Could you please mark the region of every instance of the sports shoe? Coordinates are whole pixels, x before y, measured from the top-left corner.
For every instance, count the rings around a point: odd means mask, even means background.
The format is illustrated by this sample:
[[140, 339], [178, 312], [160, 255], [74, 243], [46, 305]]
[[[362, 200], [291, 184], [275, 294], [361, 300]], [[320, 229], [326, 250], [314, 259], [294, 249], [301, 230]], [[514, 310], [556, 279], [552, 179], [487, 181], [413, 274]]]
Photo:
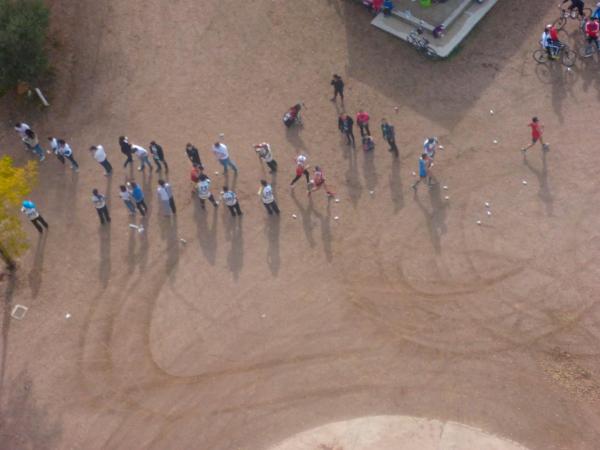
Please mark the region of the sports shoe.
[[45, 160], [47, 158], [43, 155], [42, 155], [39, 160], [41, 162]]

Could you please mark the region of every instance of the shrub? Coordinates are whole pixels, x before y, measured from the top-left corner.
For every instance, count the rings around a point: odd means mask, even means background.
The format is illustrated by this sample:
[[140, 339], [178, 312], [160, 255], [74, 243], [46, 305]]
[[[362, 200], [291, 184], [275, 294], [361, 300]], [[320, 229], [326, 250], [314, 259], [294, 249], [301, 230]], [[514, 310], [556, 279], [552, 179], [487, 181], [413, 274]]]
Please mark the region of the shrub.
[[49, 21], [49, 10], [41, 0], [0, 0], [0, 90], [5, 90], [15, 87], [19, 81], [33, 83], [48, 70], [48, 65], [45, 44]]

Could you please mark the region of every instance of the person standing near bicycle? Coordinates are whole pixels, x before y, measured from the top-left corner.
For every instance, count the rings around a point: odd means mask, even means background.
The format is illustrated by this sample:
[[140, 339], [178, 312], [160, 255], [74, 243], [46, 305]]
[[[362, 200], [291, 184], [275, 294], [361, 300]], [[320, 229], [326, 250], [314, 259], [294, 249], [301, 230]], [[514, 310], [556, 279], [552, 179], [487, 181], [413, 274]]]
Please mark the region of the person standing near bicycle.
[[600, 50], [600, 46], [598, 41], [598, 37], [600, 30], [600, 23], [598, 17], [590, 18], [586, 21], [585, 29], [586, 39], [590, 46], [593, 42], [598, 50]]
[[566, 3], [570, 1], [572, 3], [568, 6], [567, 10], [572, 11], [573, 9], [577, 9], [578, 13], [579, 13], [580, 17], [584, 17], [584, 1], [582, 0], [564, 0], [558, 5], [560, 9], [565, 3]]

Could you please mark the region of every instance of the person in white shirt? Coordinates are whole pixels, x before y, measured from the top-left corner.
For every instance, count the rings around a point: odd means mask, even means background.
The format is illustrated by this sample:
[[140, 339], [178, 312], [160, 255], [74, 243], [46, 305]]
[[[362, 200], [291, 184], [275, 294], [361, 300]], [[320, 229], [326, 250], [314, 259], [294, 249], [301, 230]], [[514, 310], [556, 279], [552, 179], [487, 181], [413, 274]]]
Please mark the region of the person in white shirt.
[[57, 144], [58, 142], [58, 150], [59, 154], [70, 161], [71, 167], [75, 172], [79, 172], [79, 166], [77, 162], [73, 156], [73, 152], [68, 143], [67, 143], [62, 139], [58, 139]]
[[138, 167], [138, 171], [143, 171], [147, 164], [151, 171], [153, 171], [153, 168], [149, 160], [148, 155], [148, 151], [144, 148], [138, 145], [133, 144], [131, 147], [132, 152], [137, 156], [140, 162], [140, 166]]
[[201, 205], [202, 209], [205, 209], [205, 201], [208, 200], [213, 204], [215, 208], [218, 207], [219, 203], [214, 197], [210, 190], [211, 181], [209, 177], [202, 173], [199, 177], [199, 180], [197, 184], [197, 190]]
[[43, 229], [42, 226], [47, 229], [50, 227], [41, 215], [37, 210], [36, 205], [32, 202], [28, 200], [23, 201], [21, 210], [27, 217], [35, 227], [39, 233], [43, 233]]
[[212, 150], [218, 160], [223, 166], [224, 170], [224, 174], [227, 174], [228, 170], [228, 166], [232, 166], [231, 167], [237, 175], [238, 169], [235, 163], [231, 160], [229, 155], [228, 148], [224, 143], [216, 142], [213, 146]]
[[237, 215], [241, 216], [243, 214], [240, 207], [238, 202], [236, 192], [229, 190], [227, 186], [223, 186], [223, 191], [221, 192], [221, 196], [223, 200], [228, 207], [233, 217]]
[[100, 194], [97, 189], [93, 189], [91, 198], [99, 217], [102, 226], [105, 222], [111, 223], [111, 219], [109, 213], [106, 203], [106, 199], [104, 195]]
[[260, 180], [261, 186], [258, 192], [265, 207], [269, 215], [275, 214], [279, 215], [280, 211], [276, 202], [274, 196], [272, 188], [270, 184], [268, 184], [266, 180]]
[[30, 129], [30, 128], [29, 124], [17, 122], [19, 123], [15, 123], [14, 130], [20, 135], [21, 139], [25, 138], [26, 136], [25, 131]]
[[129, 215], [133, 216], [136, 214], [135, 207], [134, 203], [132, 199], [131, 194], [127, 189], [125, 185], [120, 185], [119, 188], [120, 190], [119, 195], [122, 200], [129, 211]]
[[89, 149], [92, 154], [94, 158], [98, 163], [102, 165], [105, 170], [105, 176], [108, 176], [112, 174], [112, 166], [108, 160], [106, 153], [102, 145], [96, 145], [98, 146], [93, 146]]
[[169, 216], [176, 213], [175, 205], [171, 188], [171, 186], [163, 180], [161, 178], [158, 182], [157, 195], [159, 200], [161, 204], [161, 207], [165, 216]]
[[271, 151], [270, 144], [266, 143], [262, 143], [254, 145], [254, 148], [259, 158], [265, 161], [270, 170], [270, 173], [273, 173], [277, 171], [277, 163], [274, 159]]
[[294, 184], [304, 175], [306, 179], [307, 187], [310, 182], [310, 175], [307, 169], [308, 169], [309, 165], [307, 163], [307, 156], [303, 154], [298, 154], [295, 159], [296, 165], [295, 176], [289, 185], [293, 188]]
[[58, 151], [58, 142], [57, 138], [53, 137], [48, 137], [48, 140], [50, 144], [50, 147], [52, 151], [60, 162], [64, 165], [65, 163], [65, 159], [63, 155]]

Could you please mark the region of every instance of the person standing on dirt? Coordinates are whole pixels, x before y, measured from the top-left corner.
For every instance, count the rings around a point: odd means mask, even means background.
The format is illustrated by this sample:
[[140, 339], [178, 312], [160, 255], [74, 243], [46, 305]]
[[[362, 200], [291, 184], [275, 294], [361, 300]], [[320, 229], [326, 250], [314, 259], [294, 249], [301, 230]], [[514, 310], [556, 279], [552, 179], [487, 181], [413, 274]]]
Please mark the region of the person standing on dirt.
[[164, 216], [171, 216], [172, 212], [169, 201], [170, 197], [168, 192], [165, 187], [165, 183], [162, 179], [158, 181], [157, 196], [159, 201], [161, 205], [162, 212]]
[[545, 151], [549, 150], [549, 144], [544, 142], [542, 137], [544, 129], [543, 125], [539, 121], [538, 117], [533, 117], [531, 123], [527, 124], [531, 129], [532, 142], [528, 146], [521, 149], [521, 150], [525, 156], [527, 150], [533, 146], [539, 141], [542, 145], [542, 150]]
[[238, 169], [236, 165], [230, 158], [228, 147], [224, 143], [220, 142], [215, 142], [212, 148], [213, 152], [224, 169], [223, 173], [227, 174], [229, 165], [237, 175]]
[[134, 216], [136, 212], [135, 210], [135, 206], [132, 199], [131, 192], [127, 189], [125, 185], [120, 185], [119, 188], [120, 189], [119, 196], [123, 201], [129, 212], [129, 216]]
[[392, 152], [397, 158], [399, 155], [398, 149], [395, 140], [395, 130], [393, 125], [389, 124], [384, 117], [381, 122], [381, 128], [383, 137], [388, 143], [390, 147], [388, 152]]
[[120, 136], [119, 139], [118, 139], [121, 151], [126, 157], [126, 161], [124, 162], [123, 166], [125, 169], [129, 163], [133, 166], [133, 160], [132, 155], [133, 153], [132, 148], [126, 136]]
[[157, 167], [157, 172], [160, 172], [162, 170], [161, 163], [165, 166], [165, 173], [169, 171], [168, 165], [164, 157], [164, 152], [162, 146], [160, 146], [155, 140], [151, 141], [149, 146], [152, 156]]
[[419, 172], [418, 173], [419, 179], [412, 185], [412, 189], [416, 191], [417, 187], [423, 180], [427, 179], [428, 186], [432, 186], [431, 185], [430, 159], [427, 153], [423, 153], [420, 158], [418, 164], [418, 168]]
[[310, 184], [310, 188], [307, 194], [310, 196], [312, 192], [319, 190], [322, 186], [325, 190], [328, 198], [333, 198], [336, 194], [330, 190], [327, 184], [322, 170], [319, 166], [315, 166], [314, 174]]
[[276, 202], [273, 192], [272, 187], [265, 179], [260, 180], [261, 187], [259, 189], [258, 193], [261, 198], [262, 202], [266, 209], [269, 215], [273, 215], [273, 213], [279, 215], [280, 211]]
[[49, 144], [52, 151], [60, 162], [64, 165], [65, 163], [65, 159], [63, 155], [58, 151], [58, 140], [54, 137], [48, 137]]
[[[170, 209], [173, 214], [176, 214], [176, 207], [172, 190], [171, 185], [167, 182], [159, 178], [158, 182], [159, 186], [159, 190], [161, 187], [166, 192], [168, 205]], [[160, 196], [162, 201], [164, 198], [159, 195], [159, 198]]]
[[200, 201], [202, 209], [205, 209], [206, 200], [208, 200], [212, 203], [215, 208], [218, 208], [219, 202], [215, 200], [214, 196], [210, 190], [211, 181], [209, 177], [202, 173], [199, 177], [197, 185], [197, 191]]
[[145, 202], [145, 197], [143, 192], [140, 186], [136, 182], [132, 182], [129, 184], [131, 196], [135, 202], [137, 208], [142, 216], [145, 216], [147, 212], [147, 206]]
[[343, 105], [344, 99], [344, 82], [342, 78], [342, 77], [337, 74], [333, 74], [333, 77], [330, 83], [333, 87], [334, 91], [333, 98], [332, 96], [331, 101], [336, 101], [338, 94], [339, 94], [342, 103]]
[[95, 160], [101, 165], [102, 165], [105, 170], [105, 176], [108, 176], [112, 174], [112, 166], [108, 160], [106, 153], [102, 145], [96, 145], [98, 146], [93, 146], [89, 149], [92, 153]]
[[72, 150], [68, 143], [67, 143], [62, 139], [58, 139], [57, 143], [58, 145], [58, 153], [62, 156], [70, 161], [71, 165], [71, 169], [76, 172], [80, 171], [79, 170], [79, 166], [76, 160], [74, 159]]
[[14, 126], [14, 130], [18, 133], [22, 140], [26, 137], [25, 131], [30, 129], [30, 127], [28, 124], [20, 122], [16, 122]]
[[584, 1], [582, 0], [564, 0], [557, 6], [561, 7], [566, 3], [570, 1], [572, 3], [568, 6], [568, 10], [571, 11], [574, 9], [577, 9], [580, 17], [584, 17]]
[[223, 186], [221, 194], [222, 199], [228, 207], [232, 216], [235, 217], [236, 215], [240, 216], [243, 215], [237, 198], [237, 194], [233, 191], [229, 190], [228, 186]]
[[600, 30], [600, 23], [598, 18], [591, 18], [587, 20], [585, 27], [585, 31], [586, 37], [588, 44], [592, 44], [592, 41], [596, 46], [599, 51], [600, 49], [600, 45], [598, 41], [599, 34]]
[[21, 210], [27, 217], [35, 227], [40, 234], [44, 232], [42, 226], [48, 229], [49, 227], [48, 223], [44, 219], [38, 211], [35, 204], [32, 201], [27, 200], [23, 201]]
[[30, 128], [25, 131], [25, 136], [23, 139], [23, 141], [28, 148], [39, 156], [39, 161], [41, 162], [45, 160], [44, 151], [40, 144], [36, 134]]
[[304, 175], [306, 177], [307, 187], [310, 182], [310, 175], [308, 171], [307, 156], [301, 153], [296, 156], [295, 161], [296, 164], [295, 175], [290, 184], [293, 189], [295, 183]]
[[353, 128], [354, 122], [350, 116], [346, 114], [341, 114], [338, 119], [338, 128], [341, 133], [345, 135], [347, 140], [347, 144], [354, 146], [355, 144], [355, 140], [353, 132]]
[[187, 143], [185, 151], [188, 158], [192, 163], [195, 166], [197, 166], [201, 168], [203, 167], [201, 161], [199, 154], [198, 149], [190, 143]]
[[273, 158], [273, 157], [269, 143], [263, 143], [254, 145], [255, 150], [260, 159], [264, 160], [270, 170], [270, 173], [275, 173], [277, 170], [277, 162]]
[[359, 110], [356, 117], [356, 122], [358, 125], [360, 129], [361, 137], [364, 137], [366, 135], [371, 135], [369, 128], [369, 123], [370, 117], [368, 113], [363, 110]]
[[140, 161], [140, 166], [138, 167], [138, 171], [144, 171], [146, 164], [152, 173], [153, 168], [149, 160], [148, 155], [148, 151], [144, 148], [138, 145], [134, 144], [130, 146], [132, 151]]
[[93, 189], [92, 194], [92, 201], [95, 207], [99, 217], [101, 225], [104, 225], [106, 221], [110, 224], [111, 220], [109, 213], [106, 203], [106, 199], [104, 195], [100, 194], [97, 189]]

